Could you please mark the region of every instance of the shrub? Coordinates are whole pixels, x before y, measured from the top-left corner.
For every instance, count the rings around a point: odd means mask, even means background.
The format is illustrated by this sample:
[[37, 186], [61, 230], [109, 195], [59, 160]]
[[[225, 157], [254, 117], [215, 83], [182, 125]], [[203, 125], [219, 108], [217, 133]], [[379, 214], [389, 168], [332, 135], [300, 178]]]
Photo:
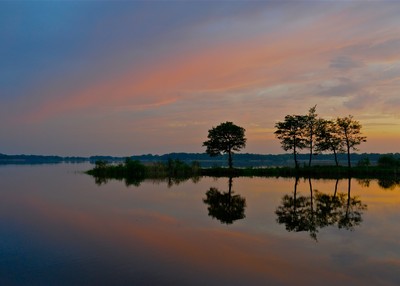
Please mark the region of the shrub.
[[400, 165], [400, 159], [395, 157], [396, 156], [390, 155], [382, 155], [378, 160], [378, 166], [385, 167], [399, 167]]

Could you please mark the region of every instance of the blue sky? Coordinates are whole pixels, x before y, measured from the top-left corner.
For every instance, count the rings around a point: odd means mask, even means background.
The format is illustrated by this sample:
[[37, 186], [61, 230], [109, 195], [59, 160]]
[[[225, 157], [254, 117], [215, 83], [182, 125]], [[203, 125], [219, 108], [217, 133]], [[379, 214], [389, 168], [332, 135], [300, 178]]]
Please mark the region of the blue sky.
[[330, 118], [352, 114], [361, 123], [368, 142], [361, 146], [361, 152], [397, 152], [400, 141], [399, 127], [400, 47], [400, 3], [392, 1], [181, 1], [1, 1], [0, 6], [0, 63], [0, 131], [2, 135], [0, 153], [12, 154], [21, 153], [76, 155], [108, 154], [117, 155], [176, 152], [203, 152], [202, 142], [206, 139], [208, 129], [225, 121], [231, 121], [247, 129], [248, 144], [245, 153], [283, 153], [273, 134], [274, 124], [288, 114], [304, 114], [317, 103], [317, 112], [321, 117]]

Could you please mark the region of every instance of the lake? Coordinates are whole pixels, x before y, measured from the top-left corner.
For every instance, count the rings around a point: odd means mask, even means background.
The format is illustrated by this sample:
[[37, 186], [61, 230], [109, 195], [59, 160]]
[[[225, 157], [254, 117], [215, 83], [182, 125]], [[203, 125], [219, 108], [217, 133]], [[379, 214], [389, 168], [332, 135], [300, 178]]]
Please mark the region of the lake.
[[266, 178], [215, 178], [205, 177], [174, 184], [164, 182], [144, 181], [138, 186], [126, 186], [122, 181], [111, 181], [97, 186], [93, 178], [80, 172], [91, 168], [90, 164], [61, 164], [57, 165], [14, 165], [0, 166], [0, 285], [400, 285], [400, 186], [389, 182], [349, 180], [330, 180]]

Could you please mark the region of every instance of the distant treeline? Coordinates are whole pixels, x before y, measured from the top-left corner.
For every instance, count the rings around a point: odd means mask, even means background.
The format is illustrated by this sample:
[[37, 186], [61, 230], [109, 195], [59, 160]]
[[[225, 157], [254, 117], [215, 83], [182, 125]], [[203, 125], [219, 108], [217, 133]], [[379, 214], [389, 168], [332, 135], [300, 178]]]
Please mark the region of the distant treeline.
[[10, 155], [0, 154], [0, 165], [3, 164], [47, 164], [70, 163], [80, 163], [85, 162], [90, 160], [86, 157], [74, 157], [76, 156], [70, 157], [53, 156], [43, 155]]
[[[144, 163], [161, 162], [167, 162], [169, 159], [182, 161], [186, 163], [190, 163], [196, 160], [202, 168], [213, 167], [227, 167], [227, 155], [216, 157], [211, 157], [205, 153], [169, 153], [162, 155], [155, 155], [151, 154], [122, 157], [110, 156], [71, 157], [36, 155], [10, 155], [0, 154], [0, 164], [46, 164], [69, 163], [78, 163], [87, 162], [94, 163], [99, 160], [109, 162], [124, 162], [127, 157], [133, 160], [137, 160]], [[292, 154], [256, 154], [244, 153], [242, 154], [234, 154], [235, 166], [240, 167], [282, 166], [294, 166]], [[378, 154], [380, 153], [361, 153], [363, 154], [353, 153], [350, 157], [355, 166], [359, 162], [368, 160], [370, 165], [376, 165], [380, 157], [384, 155], [394, 156], [396, 158], [400, 158], [400, 153]], [[314, 156], [313, 165], [334, 165], [334, 154], [320, 154]], [[301, 165], [307, 164], [309, 158], [309, 154], [298, 154], [298, 159]], [[339, 164], [345, 166], [347, 162], [347, 154], [338, 154]]]

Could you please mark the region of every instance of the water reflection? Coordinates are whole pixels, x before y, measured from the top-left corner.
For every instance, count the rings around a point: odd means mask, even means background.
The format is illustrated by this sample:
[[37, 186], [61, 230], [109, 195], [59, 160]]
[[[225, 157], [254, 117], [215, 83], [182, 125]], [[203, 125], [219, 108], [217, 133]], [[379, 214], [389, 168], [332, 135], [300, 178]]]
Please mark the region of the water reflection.
[[371, 179], [356, 179], [356, 180], [360, 186], [367, 188], [369, 188], [371, 183]]
[[392, 177], [390, 178], [382, 178], [378, 180], [378, 184], [381, 188], [389, 190], [393, 190], [397, 187], [395, 186], [400, 186], [400, 178]]
[[[363, 210], [361, 227], [353, 226], [355, 231], [338, 230], [338, 214], [342, 213], [343, 226], [347, 225], [345, 208], [349, 208], [347, 221], [352, 210], [352, 203], [348, 204], [348, 180], [311, 180], [315, 226], [320, 244], [309, 238], [309, 232], [287, 232], [284, 225], [277, 224], [275, 212], [284, 194], [294, 197], [293, 190], [295, 179], [258, 178], [234, 178], [230, 196], [239, 194], [246, 199], [245, 219], [232, 221], [229, 225], [208, 217], [207, 204], [202, 202], [211, 186], [223, 192], [229, 192], [228, 178], [203, 177], [198, 184], [187, 182], [168, 190], [167, 181], [154, 185], [148, 180], [132, 191], [127, 191], [122, 182], [110, 180], [107, 187], [98, 188], [91, 177], [77, 174], [75, 165], [52, 166], [9, 166], [0, 168], [0, 285], [210, 285], [396, 285], [400, 285], [399, 265], [400, 257], [400, 191], [383, 191], [375, 179], [371, 180], [369, 189], [359, 186], [356, 180], [352, 178], [350, 198], [359, 194], [362, 202], [368, 204], [368, 212]], [[304, 195], [310, 200], [309, 180], [300, 179], [297, 186], [296, 199]], [[298, 235], [309, 241], [300, 244]], [[335, 222], [333, 226], [319, 229]], [[81, 169], [89, 168], [85, 164]]]
[[106, 184], [110, 181], [115, 180], [124, 181], [124, 182], [127, 187], [132, 186], [138, 187], [142, 184], [141, 183], [145, 181], [150, 182], [154, 184], [166, 183], [169, 188], [174, 187], [172, 186], [178, 185], [189, 180], [196, 184], [200, 181], [200, 177], [199, 176], [191, 177], [166, 177], [154, 178], [138, 177], [130, 176], [118, 178], [111, 178], [104, 176], [93, 176], [95, 180], [95, 183], [100, 186]]
[[362, 211], [367, 210], [367, 205], [362, 203], [360, 199], [356, 196], [351, 196], [351, 178], [348, 178], [348, 185], [347, 194], [343, 193], [337, 192], [338, 184], [339, 180], [336, 180], [333, 195], [323, 193], [317, 190], [313, 190], [311, 179], [308, 179], [310, 192], [310, 196], [298, 196], [297, 191], [297, 187], [299, 182], [299, 178], [295, 178], [293, 195], [283, 195], [281, 204], [277, 208], [275, 212], [278, 224], [284, 224], [287, 231], [301, 232], [304, 231], [309, 232], [312, 239], [317, 240], [317, 236], [318, 230], [328, 226], [336, 225], [339, 228], [343, 228], [348, 230], [352, 230], [362, 222]]
[[208, 215], [219, 220], [221, 223], [230, 224], [237, 220], [245, 218], [246, 199], [238, 194], [234, 195], [232, 189], [233, 180], [230, 176], [228, 183], [228, 192], [223, 192], [223, 193], [216, 188], [212, 186], [206, 193], [206, 198], [202, 201], [208, 205]]
[[[400, 178], [396, 177], [396, 175], [392, 177], [383, 177], [378, 179], [377, 181], [378, 185], [381, 189], [388, 190], [393, 190], [397, 188], [395, 187], [400, 187]], [[369, 187], [371, 182], [371, 179], [356, 179], [359, 184], [363, 187]]]

